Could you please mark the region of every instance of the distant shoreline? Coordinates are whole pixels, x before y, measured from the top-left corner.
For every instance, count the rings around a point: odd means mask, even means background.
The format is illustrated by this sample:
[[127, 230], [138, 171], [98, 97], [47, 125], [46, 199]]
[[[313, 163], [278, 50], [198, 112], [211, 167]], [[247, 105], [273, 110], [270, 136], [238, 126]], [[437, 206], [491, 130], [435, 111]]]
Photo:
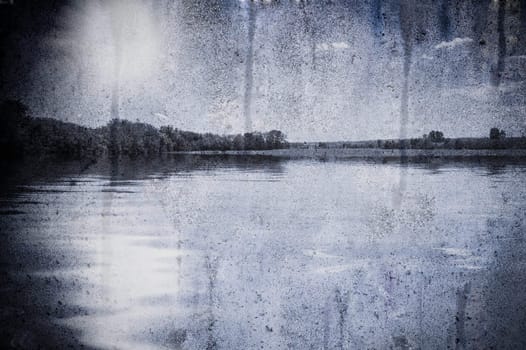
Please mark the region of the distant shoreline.
[[199, 133], [181, 130], [170, 126], [155, 127], [145, 123], [133, 122], [123, 119], [113, 119], [106, 126], [90, 128], [49, 118], [32, 118], [27, 115], [27, 108], [19, 101], [7, 100], [0, 104], [0, 115], [4, 121], [4, 126], [0, 131], [0, 158], [9, 159], [46, 155], [54, 155], [66, 158], [87, 159], [94, 159], [106, 156], [153, 157], [165, 154], [175, 154], [265, 156], [282, 158], [343, 159], [407, 160], [406, 159], [424, 160], [432, 158], [503, 158], [526, 159], [526, 137], [506, 137], [506, 131], [491, 127], [488, 138], [445, 138], [442, 132], [434, 130], [418, 138], [392, 139], [361, 141], [319, 142], [288, 142], [284, 133], [276, 129], [265, 132], [253, 132], [231, 135], [220, 135], [209, 133]]
[[219, 155], [260, 156], [264, 156], [294, 159], [302, 159], [300, 158], [325, 160], [338, 159], [415, 159], [450, 158], [515, 158], [526, 159], [526, 149], [392, 149], [370, 148], [289, 148], [285, 149], [263, 150], [237, 150], [215, 151], [185, 151], [169, 152], [169, 154]]

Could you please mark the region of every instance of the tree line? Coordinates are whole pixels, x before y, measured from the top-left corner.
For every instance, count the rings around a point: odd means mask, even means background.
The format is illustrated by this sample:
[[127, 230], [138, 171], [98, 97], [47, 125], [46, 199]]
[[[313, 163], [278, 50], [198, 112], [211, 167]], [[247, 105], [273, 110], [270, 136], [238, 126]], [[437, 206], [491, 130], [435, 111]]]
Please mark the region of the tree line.
[[[499, 149], [526, 148], [526, 137], [506, 137], [505, 131], [497, 128], [490, 128], [489, 137], [483, 138], [446, 138], [442, 131], [433, 130], [419, 138], [363, 141], [353, 142], [344, 142], [341, 146], [335, 145], [331, 147], [356, 148], [372, 148], [395, 149]], [[320, 143], [319, 148], [330, 148], [329, 143]]]
[[[0, 157], [16, 157], [27, 155], [53, 154], [71, 158], [126, 155], [133, 157], [142, 155], [151, 156], [169, 152], [192, 151], [266, 150], [305, 146], [301, 144], [289, 144], [281, 131], [257, 132], [233, 135], [220, 135], [209, 133], [199, 133], [180, 130], [171, 126], [164, 126], [157, 128], [149, 124], [117, 119], [111, 120], [107, 125], [95, 128], [91, 128], [49, 118], [33, 118], [29, 116], [27, 108], [18, 101], [9, 100], [0, 104], [0, 115], [2, 126], [0, 130]], [[488, 138], [446, 138], [441, 131], [434, 130], [419, 138], [347, 142], [317, 143], [316, 148], [373, 148], [396, 149], [495, 149], [526, 148], [526, 137], [506, 137], [506, 131], [491, 127]]]
[[8, 100], [0, 104], [0, 117], [2, 121], [2, 127], [0, 131], [0, 155], [4, 157], [16, 157], [26, 155], [32, 155], [53, 154], [68, 157], [82, 157], [86, 156], [95, 157], [106, 155], [151, 156], [167, 152], [212, 150], [216, 151], [239, 150], [260, 150], [286, 148], [288, 144], [285, 134], [278, 130], [272, 130], [268, 132], [256, 132], [233, 135], [220, 135], [209, 133], [199, 133], [180, 130], [171, 126], [163, 126], [158, 128], [146, 123], [113, 119], [107, 125], [95, 128], [91, 128], [49, 118], [33, 118], [28, 115], [28, 109], [19, 101]]

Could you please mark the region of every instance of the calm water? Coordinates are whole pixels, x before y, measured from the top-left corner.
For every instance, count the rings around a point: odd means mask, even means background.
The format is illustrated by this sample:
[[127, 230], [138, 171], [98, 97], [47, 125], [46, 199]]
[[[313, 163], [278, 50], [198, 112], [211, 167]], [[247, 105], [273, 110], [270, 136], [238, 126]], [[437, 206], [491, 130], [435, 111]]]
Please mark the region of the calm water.
[[0, 209], [2, 226], [0, 312], [2, 347], [35, 348], [39, 345], [99, 349], [433, 349], [526, 348], [526, 245], [524, 239], [526, 221], [525, 165], [448, 163], [436, 165], [371, 164], [356, 162], [277, 161], [254, 159], [185, 158], [144, 163], [139, 162], [101, 163], [89, 166], [75, 163], [12, 166], [3, 176], [4, 187]]

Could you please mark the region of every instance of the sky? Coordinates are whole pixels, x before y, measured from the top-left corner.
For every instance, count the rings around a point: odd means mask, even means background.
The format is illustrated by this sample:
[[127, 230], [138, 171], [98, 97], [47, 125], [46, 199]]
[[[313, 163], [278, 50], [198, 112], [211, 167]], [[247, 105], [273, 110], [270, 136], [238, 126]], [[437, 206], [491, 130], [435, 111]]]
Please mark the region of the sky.
[[14, 0], [1, 2], [1, 76], [0, 97], [20, 99], [35, 117], [49, 117], [90, 126], [102, 125], [116, 117], [159, 125], [172, 125], [180, 129], [225, 134], [278, 129], [286, 133], [290, 141], [325, 141], [417, 137], [432, 130], [442, 130], [446, 137], [487, 136], [491, 127], [504, 128], [509, 136], [526, 135], [526, 0], [342, 0], [324, 1], [294, 0], [289, 1], [211, 0], [44, 1], [40, 2]]

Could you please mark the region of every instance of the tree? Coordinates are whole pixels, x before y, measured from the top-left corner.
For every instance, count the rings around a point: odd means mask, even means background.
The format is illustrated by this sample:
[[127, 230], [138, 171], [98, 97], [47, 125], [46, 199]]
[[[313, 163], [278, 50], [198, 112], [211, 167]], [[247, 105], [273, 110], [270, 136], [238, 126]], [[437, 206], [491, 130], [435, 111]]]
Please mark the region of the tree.
[[500, 131], [499, 129], [494, 127], [490, 129], [490, 139], [495, 140], [500, 138]]
[[33, 118], [27, 115], [27, 108], [18, 101], [6, 101], [0, 104], [0, 118], [3, 122], [4, 127], [0, 129], [0, 157], [7, 157], [29, 155], [54, 154], [69, 157], [94, 157], [106, 154], [113, 156], [127, 155], [132, 156], [150, 156], [168, 151], [229, 150], [257, 150], [281, 148], [289, 147], [285, 136], [280, 130], [272, 130], [266, 133], [256, 132], [234, 135], [220, 135], [209, 133], [202, 134], [188, 131], [183, 131], [171, 126], [163, 126], [159, 128], [139, 121], [133, 122], [123, 119], [112, 119], [107, 125], [96, 128], [89, 128], [49, 118]]
[[267, 133], [266, 134], [266, 144], [267, 148], [273, 149], [282, 148], [285, 143], [285, 136], [281, 131], [277, 130], [272, 130]]
[[243, 150], [244, 148], [244, 138], [240, 133], [233, 138], [232, 144], [232, 148], [235, 150]]
[[444, 140], [444, 134], [440, 131], [436, 131], [432, 130], [434, 131], [429, 132], [429, 138], [431, 142], [443, 142]]
[[266, 148], [265, 142], [265, 138], [263, 136], [260, 132], [255, 132], [251, 134], [253, 134], [252, 143], [252, 149], [257, 150], [261, 150]]
[[498, 128], [494, 127], [490, 129], [490, 139], [494, 140], [503, 139], [506, 137], [506, 134], [504, 130], [499, 130]]

